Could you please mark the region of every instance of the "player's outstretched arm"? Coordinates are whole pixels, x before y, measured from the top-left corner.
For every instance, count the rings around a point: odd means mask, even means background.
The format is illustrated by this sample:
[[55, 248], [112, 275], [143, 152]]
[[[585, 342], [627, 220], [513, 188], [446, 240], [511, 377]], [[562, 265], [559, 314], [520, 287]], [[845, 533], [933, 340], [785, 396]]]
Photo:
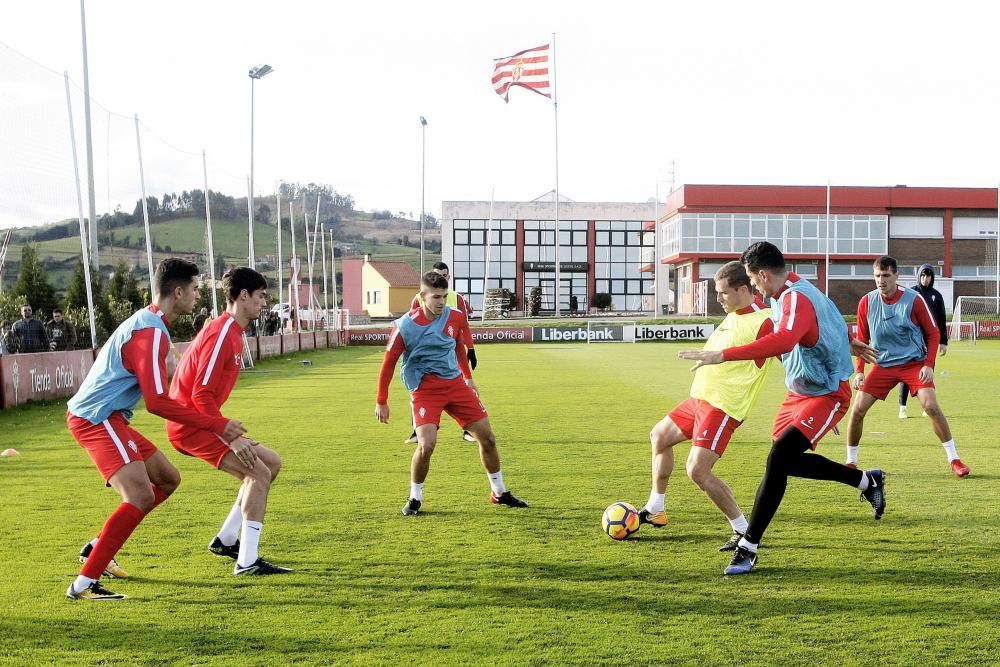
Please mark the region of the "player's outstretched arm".
[[692, 372], [703, 366], [720, 364], [725, 361], [722, 351], [702, 350], [687, 350], [678, 352], [678, 358], [693, 360], [697, 362], [691, 369]]
[[867, 343], [857, 338], [850, 340], [851, 355], [859, 358], [860, 368], [863, 373], [864, 363], [876, 363], [879, 351]]
[[184, 406], [169, 397], [166, 380], [167, 376], [165, 362], [170, 339], [158, 328], [149, 328], [134, 332], [131, 339], [121, 350], [125, 367], [136, 376], [148, 411], [165, 419], [222, 435], [228, 442], [246, 432], [242, 423], [236, 420], [230, 420], [223, 416], [205, 415]]

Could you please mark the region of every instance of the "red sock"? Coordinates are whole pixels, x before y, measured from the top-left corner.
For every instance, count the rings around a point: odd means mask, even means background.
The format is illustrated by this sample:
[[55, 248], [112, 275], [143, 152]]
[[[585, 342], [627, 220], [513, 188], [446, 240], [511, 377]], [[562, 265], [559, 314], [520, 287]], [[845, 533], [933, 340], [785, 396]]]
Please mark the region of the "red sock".
[[154, 497], [154, 501], [152, 506], [147, 514], [150, 512], [167, 499], [169, 498], [169, 494], [164, 493], [159, 487], [154, 484], [151, 484], [151, 488], [153, 492]]
[[95, 580], [99, 579], [109, 563], [142, 520], [145, 515], [140, 509], [129, 503], [122, 503], [109, 517], [100, 534], [101, 536], [80, 572], [81, 575]]

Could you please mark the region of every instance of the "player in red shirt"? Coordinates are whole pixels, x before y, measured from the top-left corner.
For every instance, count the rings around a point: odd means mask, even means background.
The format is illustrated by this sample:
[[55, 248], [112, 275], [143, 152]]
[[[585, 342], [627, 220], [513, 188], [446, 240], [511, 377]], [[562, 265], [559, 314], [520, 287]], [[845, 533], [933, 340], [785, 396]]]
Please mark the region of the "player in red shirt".
[[166, 356], [170, 345], [168, 323], [179, 315], [191, 313], [197, 298], [198, 266], [185, 260], [170, 258], [160, 263], [155, 274], [156, 299], [152, 305], [133, 314], [112, 333], [77, 392], [68, 403], [67, 424], [76, 441], [85, 448], [105, 480], [122, 497], [122, 502], [107, 520], [99, 536], [80, 552], [84, 567], [66, 592], [69, 599], [116, 600], [127, 597], [104, 588], [98, 581], [102, 574], [121, 577], [127, 576], [114, 561], [115, 555], [146, 515], [171, 495], [181, 481], [178, 471], [154, 445], [129, 425], [133, 409], [139, 398], [144, 398], [147, 412], [203, 429], [227, 440], [235, 439], [245, 432], [242, 424], [218, 414], [206, 415], [194, 412], [167, 396]]
[[[463, 296], [454, 291], [449, 291], [446, 300], [448, 306], [465, 314], [467, 318], [471, 318], [473, 311], [472, 307]], [[477, 366], [477, 359], [470, 327], [465, 327], [463, 341], [471, 368], [475, 370]], [[439, 261], [433, 264], [432, 271], [445, 277], [450, 282], [450, 270], [447, 264]], [[414, 297], [410, 306], [411, 311], [422, 307], [421, 296], [419, 292]], [[415, 427], [408, 438], [403, 443], [410, 444], [418, 442]], [[475, 438], [466, 430], [463, 433], [463, 439], [470, 442], [475, 442]]]
[[898, 382], [908, 387], [910, 393], [920, 400], [944, 449], [953, 472], [960, 478], [968, 476], [971, 470], [959, 458], [948, 421], [938, 403], [933, 379], [935, 361], [940, 341], [940, 333], [927, 304], [919, 293], [897, 286], [897, 264], [894, 258], [883, 255], [872, 265], [876, 288], [860, 299], [857, 313], [858, 339], [879, 348], [880, 354], [870, 373], [865, 377], [865, 360], [858, 358], [853, 385], [858, 390], [847, 432], [847, 466], [857, 467], [857, 455], [866, 414], [876, 400], [883, 400]]
[[812, 452], [825, 434], [834, 428], [846, 413], [851, 394], [849, 380], [852, 370], [852, 352], [873, 359], [876, 352], [870, 346], [850, 338], [845, 321], [831, 300], [810, 283], [787, 269], [783, 254], [775, 245], [762, 240], [749, 246], [740, 257], [747, 273], [759, 293], [770, 299], [775, 332], [750, 343], [721, 350], [681, 351], [679, 357], [698, 361], [694, 367], [781, 355], [788, 392], [775, 418], [772, 430], [772, 446], [744, 537], [740, 539], [729, 566], [723, 571], [727, 575], [743, 575], [751, 572], [757, 561], [757, 553], [761, 540], [783, 499], [789, 477], [838, 482], [859, 489], [863, 499], [872, 504], [874, 518], [879, 520], [885, 509], [884, 476], [881, 470], [864, 471], [852, 469]]
[[375, 415], [380, 422], [388, 423], [390, 412], [388, 404], [388, 389], [397, 362], [402, 355], [402, 379], [411, 396], [412, 416], [419, 443], [412, 457], [410, 495], [401, 512], [405, 515], [417, 515], [423, 500], [423, 488], [436, 442], [441, 412], [446, 412], [474, 436], [479, 445], [481, 461], [487, 473], [491, 489], [490, 499], [492, 503], [522, 508], [528, 505], [513, 496], [504, 484], [496, 441], [487, 413], [479, 398], [463, 344], [468, 322], [464, 314], [447, 306], [448, 280], [434, 271], [423, 275], [420, 295], [423, 306], [396, 320], [392, 329], [379, 375]]
[[[183, 454], [200, 458], [216, 468], [232, 475], [242, 482], [236, 500], [219, 532], [209, 545], [210, 553], [234, 559], [234, 575], [267, 575], [291, 572], [288, 568], [278, 567], [259, 557], [258, 546], [270, 487], [282, 466], [278, 453], [246, 437], [240, 437], [228, 442], [213, 432], [175, 421], [168, 421], [167, 432], [172, 445]], [[243, 331], [259, 316], [267, 301], [266, 282], [263, 276], [251, 268], [243, 267], [228, 270], [222, 277], [222, 285], [228, 307], [221, 316], [209, 322], [185, 351], [171, 383], [170, 396], [179, 403], [200, 414], [216, 416], [229, 396], [239, 376], [243, 345]], [[242, 530], [242, 540], [237, 538]]]

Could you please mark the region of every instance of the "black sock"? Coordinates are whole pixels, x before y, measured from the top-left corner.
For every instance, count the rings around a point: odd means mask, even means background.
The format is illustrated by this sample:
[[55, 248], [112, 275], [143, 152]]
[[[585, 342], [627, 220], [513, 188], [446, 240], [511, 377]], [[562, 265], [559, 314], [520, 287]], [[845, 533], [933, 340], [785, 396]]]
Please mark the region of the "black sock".
[[810, 452], [811, 445], [807, 437], [794, 427], [789, 427], [772, 445], [764, 475], [758, 488], [745, 539], [752, 544], [758, 544], [781, 503], [786, 489], [788, 476], [841, 482], [854, 487], [859, 485], [864, 472], [850, 468]]

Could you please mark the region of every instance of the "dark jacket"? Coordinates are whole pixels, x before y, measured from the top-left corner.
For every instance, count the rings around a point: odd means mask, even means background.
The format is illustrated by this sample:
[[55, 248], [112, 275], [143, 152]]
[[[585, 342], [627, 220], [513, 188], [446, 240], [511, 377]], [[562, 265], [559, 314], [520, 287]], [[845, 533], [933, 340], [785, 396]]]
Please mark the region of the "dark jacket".
[[22, 353], [27, 353], [44, 352], [49, 351], [49, 343], [44, 326], [39, 320], [32, 318], [26, 320], [22, 318], [16, 321], [12, 325], [12, 330], [17, 346], [17, 352]]
[[54, 351], [65, 351], [75, 349], [77, 338], [73, 325], [68, 320], [64, 319], [58, 322], [51, 320], [45, 324], [46, 331], [50, 344], [50, 349]]
[[[944, 300], [940, 292], [933, 288], [935, 275], [933, 267], [929, 264], [923, 264], [917, 270], [917, 284], [914, 288], [924, 299], [930, 309], [931, 313], [940, 333], [940, 345], [948, 345], [948, 330], [946, 320], [946, 314]], [[920, 276], [925, 273], [929, 273], [931, 277], [930, 285], [924, 288], [920, 283]]]

